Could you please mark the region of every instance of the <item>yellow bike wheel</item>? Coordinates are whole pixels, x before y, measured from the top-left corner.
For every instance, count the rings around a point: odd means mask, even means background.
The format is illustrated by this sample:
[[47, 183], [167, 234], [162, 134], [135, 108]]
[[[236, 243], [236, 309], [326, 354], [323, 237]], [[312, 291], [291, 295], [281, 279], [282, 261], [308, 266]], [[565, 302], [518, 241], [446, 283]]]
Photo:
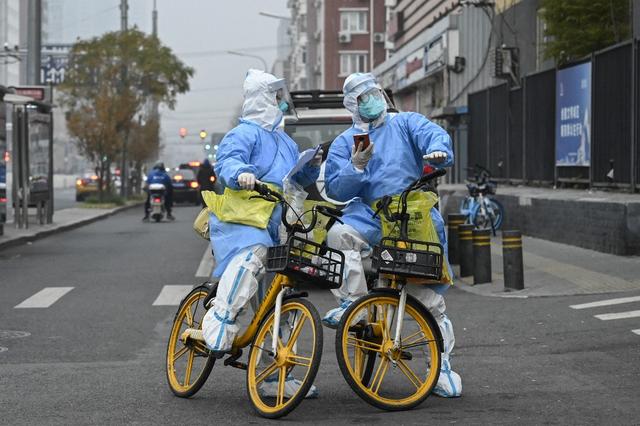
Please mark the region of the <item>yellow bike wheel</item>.
[[[275, 358], [272, 353], [274, 312], [273, 308], [260, 325], [249, 354], [247, 373], [247, 392], [254, 407], [259, 414], [268, 418], [278, 418], [287, 415], [304, 399], [313, 384], [321, 359], [323, 343], [322, 328], [318, 312], [309, 301], [297, 298], [284, 301], [282, 306], [279, 337], [277, 343], [278, 350]], [[294, 377], [298, 383], [294, 387], [289, 384]]]
[[394, 294], [372, 293], [355, 301], [344, 313], [336, 333], [336, 355], [342, 373], [350, 387], [366, 402], [378, 408], [391, 411], [411, 409], [423, 402], [429, 395], [438, 381], [441, 356], [435, 322], [423, 305], [412, 297], [408, 296], [403, 321], [400, 348], [394, 348], [395, 324], [395, 317], [399, 303], [399, 295]]
[[166, 354], [166, 373], [169, 387], [176, 396], [188, 398], [198, 392], [207, 379], [215, 363], [215, 358], [209, 355], [208, 350], [202, 342], [189, 342], [186, 346], [180, 338], [183, 332], [188, 328], [202, 329], [202, 319], [206, 311], [202, 302], [209, 292], [209, 287], [204, 285], [195, 288], [183, 299], [175, 316], [172, 326]]

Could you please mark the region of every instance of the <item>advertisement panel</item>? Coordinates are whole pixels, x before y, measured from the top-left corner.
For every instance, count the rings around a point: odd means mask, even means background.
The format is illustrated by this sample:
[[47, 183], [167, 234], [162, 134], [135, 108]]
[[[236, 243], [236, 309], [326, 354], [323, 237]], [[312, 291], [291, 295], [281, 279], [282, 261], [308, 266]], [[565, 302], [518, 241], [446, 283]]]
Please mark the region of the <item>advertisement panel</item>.
[[556, 166], [590, 166], [591, 122], [591, 62], [581, 64], [556, 71]]

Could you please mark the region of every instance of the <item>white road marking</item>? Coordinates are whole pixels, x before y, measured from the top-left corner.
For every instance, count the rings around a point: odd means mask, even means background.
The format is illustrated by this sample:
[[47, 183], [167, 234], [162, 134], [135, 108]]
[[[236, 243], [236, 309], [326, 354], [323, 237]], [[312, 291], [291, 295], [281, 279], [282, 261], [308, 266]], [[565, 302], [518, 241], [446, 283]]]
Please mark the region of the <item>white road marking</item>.
[[203, 255], [200, 263], [195, 275], [195, 277], [199, 277], [210, 278], [214, 267], [214, 259], [211, 251], [211, 247], [208, 245]]
[[581, 304], [575, 305], [570, 305], [570, 308], [575, 309], [584, 309], [596, 307], [615, 305], [620, 304], [633, 302], [640, 301], [640, 296], [635, 296], [633, 297], [628, 297], [611, 299]]
[[616, 313], [611, 313], [598, 315], [594, 315], [594, 317], [599, 319], [602, 320], [609, 320], [624, 319], [640, 317], [640, 310], [635, 310], [637, 311], [632, 311]]
[[640, 329], [634, 329], [636, 330], [631, 330], [633, 334], [634, 333], [638, 335], [640, 335]]
[[185, 295], [194, 287], [190, 285], [165, 285], [156, 299], [153, 303], [153, 306], [177, 306]]
[[48, 308], [63, 296], [75, 287], [47, 287], [15, 306], [15, 308]]

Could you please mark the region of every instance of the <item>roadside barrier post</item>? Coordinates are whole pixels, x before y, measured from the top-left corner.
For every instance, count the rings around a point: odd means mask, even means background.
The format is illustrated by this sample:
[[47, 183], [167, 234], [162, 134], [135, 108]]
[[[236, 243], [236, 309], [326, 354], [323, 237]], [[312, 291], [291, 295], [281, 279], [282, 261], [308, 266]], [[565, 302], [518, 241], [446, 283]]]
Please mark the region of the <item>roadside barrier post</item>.
[[474, 256], [473, 237], [472, 232], [474, 228], [474, 224], [463, 224], [458, 226], [459, 253], [460, 275], [462, 277], [472, 276], [474, 273]]
[[522, 243], [521, 232], [516, 230], [502, 231], [503, 253], [504, 283], [505, 290], [524, 290], [523, 264]]
[[486, 228], [484, 229], [477, 229], [472, 231], [473, 241], [474, 263], [474, 284], [488, 283], [491, 282], [491, 249], [490, 245], [491, 229]]
[[458, 226], [465, 223], [466, 216], [461, 214], [449, 214], [447, 223], [448, 227], [448, 259], [450, 264], [460, 264], [460, 259], [458, 231]]

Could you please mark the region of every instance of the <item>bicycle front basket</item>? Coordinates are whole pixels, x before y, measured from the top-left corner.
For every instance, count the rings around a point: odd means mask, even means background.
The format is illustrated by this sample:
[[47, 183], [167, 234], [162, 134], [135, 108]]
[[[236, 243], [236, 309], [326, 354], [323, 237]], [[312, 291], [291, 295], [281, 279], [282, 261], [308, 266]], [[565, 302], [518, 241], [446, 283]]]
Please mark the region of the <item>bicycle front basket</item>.
[[332, 249], [317, 243], [293, 235], [288, 240], [286, 244], [268, 248], [266, 271], [280, 273], [289, 277], [295, 281], [306, 282], [312, 285], [328, 289], [333, 289], [341, 287], [344, 265], [344, 255], [341, 251]]
[[391, 274], [411, 278], [425, 278], [431, 280], [440, 281], [442, 277], [444, 250], [442, 245], [436, 243], [413, 240], [403, 240], [396, 238], [387, 237], [382, 239], [381, 243], [374, 247], [372, 258], [372, 264], [375, 270], [381, 274]]

